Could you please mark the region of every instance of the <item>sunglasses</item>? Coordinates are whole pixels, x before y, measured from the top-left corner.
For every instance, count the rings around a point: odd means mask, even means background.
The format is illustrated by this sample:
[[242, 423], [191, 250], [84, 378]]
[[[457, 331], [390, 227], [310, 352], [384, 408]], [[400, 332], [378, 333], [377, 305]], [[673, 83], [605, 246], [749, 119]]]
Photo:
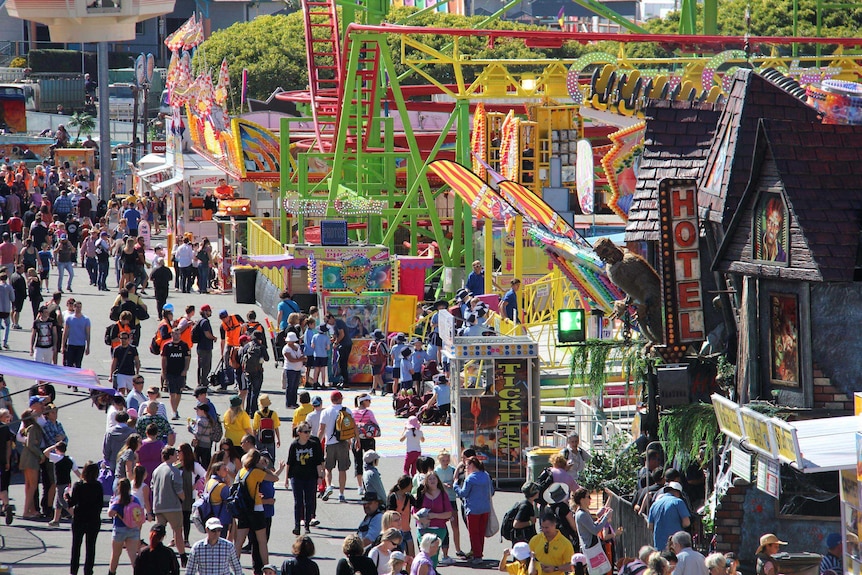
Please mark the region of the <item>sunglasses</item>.
[[546, 541], [544, 545], [544, 552], [545, 554], [549, 553], [549, 542]]
[[310, 430], [298, 430], [298, 433], [306, 434], [310, 434], [311, 433]]
[[123, 340], [124, 339], [129, 339], [129, 337], [127, 336], [121, 336], [123, 335], [119, 336], [119, 339]]

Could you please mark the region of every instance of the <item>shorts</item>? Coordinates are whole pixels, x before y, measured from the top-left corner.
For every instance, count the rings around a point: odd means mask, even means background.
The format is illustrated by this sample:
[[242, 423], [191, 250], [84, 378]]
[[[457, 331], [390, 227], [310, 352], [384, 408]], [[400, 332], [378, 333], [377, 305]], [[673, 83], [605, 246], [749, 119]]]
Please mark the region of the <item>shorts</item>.
[[399, 389], [402, 390], [412, 390], [413, 388], [413, 383], [412, 379], [407, 379], [409, 380], [401, 380], [399, 383]]
[[307, 355], [305, 361], [305, 366], [308, 368], [313, 368], [314, 366], [314, 357], [310, 355]]
[[457, 521], [458, 513], [458, 503], [457, 499], [455, 500], [450, 500], [450, 504], [452, 509], [453, 514], [449, 521], [455, 522]]
[[138, 228], [129, 228], [128, 233], [129, 236], [132, 237], [136, 237], [139, 235], [139, 231]]
[[238, 529], [246, 529], [255, 532], [266, 528], [266, 521], [264, 511], [252, 511], [247, 513], [246, 513], [237, 518], [237, 525]]
[[14, 309], [15, 311], [20, 313], [22, 311], [25, 301], [25, 299], [16, 299], [14, 303]]
[[376, 365], [372, 364], [372, 375], [379, 375], [383, 373], [385, 366], [384, 364]]
[[327, 367], [328, 365], [328, 357], [320, 357], [314, 356], [313, 361], [312, 367]]
[[132, 382], [135, 376], [131, 375], [119, 374], [115, 374], [116, 384], [115, 389], [119, 390], [122, 389], [132, 390], [133, 386]]
[[181, 375], [166, 375], [165, 380], [168, 390], [169, 394], [181, 394], [182, 390], [186, 383], [186, 377]]
[[52, 364], [53, 362], [54, 352], [53, 348], [43, 348], [35, 347], [33, 357], [34, 361], [41, 363], [48, 364]]
[[327, 444], [325, 448], [325, 468], [330, 471], [337, 466], [339, 471], [347, 471], [350, 467], [350, 447], [347, 441], [338, 441], [340, 442]]
[[400, 379], [400, 368], [398, 367], [393, 367], [392, 374], [393, 378], [396, 379]]
[[248, 390], [250, 387], [250, 380], [247, 374], [243, 373], [240, 373], [239, 376], [238, 386], [238, 390]]
[[8, 492], [11, 481], [12, 470], [6, 471], [2, 468], [0, 468], [0, 493], [4, 492]]
[[402, 539], [402, 543], [405, 544], [408, 542], [412, 542], [413, 540], [412, 532], [410, 531], [401, 531]]
[[156, 523], [163, 525], [169, 524], [173, 530], [174, 534], [181, 533], [183, 526], [183, 515], [182, 511], [170, 511], [168, 512], [156, 512]]
[[422, 376], [421, 372], [417, 372], [412, 374], [412, 381], [416, 383], [422, 383]]
[[121, 526], [113, 525], [111, 541], [115, 542], [123, 542], [129, 540], [140, 540], [140, 528], [129, 528], [125, 526]]
[[69, 508], [68, 502], [64, 498], [65, 492], [69, 485], [65, 484], [58, 484], [56, 488], [54, 505], [54, 509], [61, 510], [68, 510]]
[[43, 280], [47, 280], [49, 277], [50, 270], [43, 269], [43, 270], [39, 272], [39, 278]]

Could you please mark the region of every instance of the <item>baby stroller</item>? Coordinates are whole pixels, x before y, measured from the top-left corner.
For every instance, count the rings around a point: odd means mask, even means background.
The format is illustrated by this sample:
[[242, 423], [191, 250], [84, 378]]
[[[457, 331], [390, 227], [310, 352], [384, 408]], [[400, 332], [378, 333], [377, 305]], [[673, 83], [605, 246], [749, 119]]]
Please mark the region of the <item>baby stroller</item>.
[[450, 425], [450, 414], [448, 410], [442, 410], [437, 406], [423, 406], [417, 415], [420, 421], [424, 425]]

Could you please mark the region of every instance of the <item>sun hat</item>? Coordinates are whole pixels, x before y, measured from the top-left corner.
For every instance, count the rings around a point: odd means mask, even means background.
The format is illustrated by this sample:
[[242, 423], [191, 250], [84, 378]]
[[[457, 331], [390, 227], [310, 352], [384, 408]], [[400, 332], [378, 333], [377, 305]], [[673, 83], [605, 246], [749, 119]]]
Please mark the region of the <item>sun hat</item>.
[[531, 551], [529, 545], [525, 542], [519, 542], [514, 545], [511, 550], [511, 553], [514, 558], [520, 561], [528, 559], [531, 555]]
[[587, 557], [581, 553], [574, 553], [571, 560], [572, 565], [579, 564], [587, 565], [588, 563]]
[[554, 483], [548, 487], [543, 496], [544, 499], [547, 503], [552, 505], [566, 500], [569, 495], [569, 486], [563, 483]]
[[297, 342], [299, 338], [298, 338], [297, 334], [293, 332], [289, 332], [286, 337], [286, 341], [289, 342]]
[[366, 464], [376, 461], [380, 459], [380, 457], [377, 452], [373, 450], [370, 450], [364, 454], [363, 459]]
[[375, 340], [380, 340], [385, 339], [385, 335], [382, 330], [378, 329], [375, 329], [372, 334]]
[[781, 541], [775, 534], [770, 533], [760, 536], [760, 545], [757, 550], [755, 554], [762, 552], [766, 546], [774, 543], [778, 543], [780, 545], [787, 545], [787, 542]]
[[417, 417], [416, 416], [412, 416], [407, 419], [406, 427], [416, 429], [420, 429], [421, 425]]
[[232, 395], [229, 400], [231, 408], [232, 407], [238, 407], [242, 405], [242, 398], [238, 395]]
[[264, 407], [269, 407], [272, 403], [268, 394], [261, 394], [258, 399], [258, 402], [259, 406]]

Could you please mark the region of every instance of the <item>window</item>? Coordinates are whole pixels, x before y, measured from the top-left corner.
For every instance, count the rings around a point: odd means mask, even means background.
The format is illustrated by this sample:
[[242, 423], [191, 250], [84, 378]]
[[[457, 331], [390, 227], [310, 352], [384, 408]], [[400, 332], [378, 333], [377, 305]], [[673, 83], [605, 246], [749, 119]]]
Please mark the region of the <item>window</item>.
[[797, 518], [801, 516], [836, 519], [840, 519], [839, 472], [829, 472], [805, 474], [799, 472], [787, 465], [781, 465], [781, 490], [778, 503], [779, 517], [791, 516]]

